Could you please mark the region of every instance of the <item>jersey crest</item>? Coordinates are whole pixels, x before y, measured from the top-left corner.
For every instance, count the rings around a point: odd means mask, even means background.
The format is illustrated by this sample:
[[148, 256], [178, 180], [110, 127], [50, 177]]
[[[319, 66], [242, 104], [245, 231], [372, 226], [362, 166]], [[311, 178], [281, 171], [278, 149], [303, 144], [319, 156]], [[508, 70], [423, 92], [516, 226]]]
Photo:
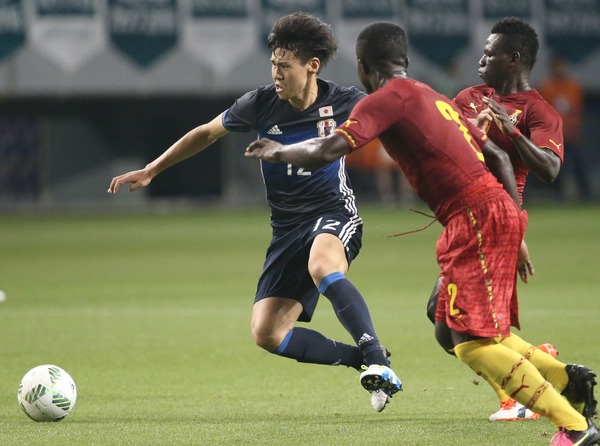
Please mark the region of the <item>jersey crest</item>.
[[515, 125], [517, 124], [518, 118], [517, 120], [518, 115], [522, 113], [522, 110], [515, 109], [514, 113], [511, 115], [509, 117], [512, 124]]
[[330, 118], [331, 119], [327, 119], [318, 121], [317, 125], [318, 133], [320, 137], [324, 137], [328, 136], [335, 130], [336, 126], [336, 122], [334, 119]]

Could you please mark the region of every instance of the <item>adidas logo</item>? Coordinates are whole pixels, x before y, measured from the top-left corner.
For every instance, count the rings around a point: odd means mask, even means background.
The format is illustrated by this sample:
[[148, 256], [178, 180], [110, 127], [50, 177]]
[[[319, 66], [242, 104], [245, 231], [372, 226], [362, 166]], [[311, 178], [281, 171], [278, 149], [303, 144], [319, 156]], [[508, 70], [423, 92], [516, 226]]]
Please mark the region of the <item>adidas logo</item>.
[[374, 339], [373, 337], [366, 333], [363, 333], [363, 334], [359, 340], [358, 342], [358, 346], [359, 346]]
[[278, 125], [274, 125], [274, 126], [270, 128], [267, 132], [267, 134], [272, 135], [281, 135], [283, 132], [279, 129]]

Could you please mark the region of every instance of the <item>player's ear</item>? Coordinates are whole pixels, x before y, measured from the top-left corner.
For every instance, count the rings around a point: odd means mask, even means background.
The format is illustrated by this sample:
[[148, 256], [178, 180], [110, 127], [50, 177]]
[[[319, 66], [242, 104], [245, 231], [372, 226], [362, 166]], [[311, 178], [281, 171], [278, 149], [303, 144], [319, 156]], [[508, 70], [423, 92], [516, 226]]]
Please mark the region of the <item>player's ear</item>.
[[314, 74], [314, 73], [318, 73], [320, 69], [320, 59], [316, 57], [314, 57], [310, 59], [308, 64], [309, 68], [309, 71]]
[[408, 68], [410, 61], [410, 60], [408, 56], [406, 56], [405, 63], [405, 68]]
[[368, 66], [363, 60], [359, 59], [357, 60], [359, 72], [360, 71], [366, 75], [370, 74], [369, 73], [369, 68]]
[[518, 63], [521, 59], [521, 56], [519, 52], [517, 51], [516, 51], [512, 53], [511, 58], [511, 62], [514, 64]]

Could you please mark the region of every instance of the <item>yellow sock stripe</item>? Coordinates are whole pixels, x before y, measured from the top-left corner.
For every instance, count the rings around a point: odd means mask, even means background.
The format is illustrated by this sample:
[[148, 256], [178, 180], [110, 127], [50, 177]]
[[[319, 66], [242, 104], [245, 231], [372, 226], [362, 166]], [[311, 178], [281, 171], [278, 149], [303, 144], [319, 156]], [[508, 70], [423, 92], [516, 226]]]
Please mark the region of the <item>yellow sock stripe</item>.
[[[508, 384], [514, 377], [519, 368], [523, 363], [525, 360], [525, 358], [521, 358], [517, 363], [513, 364], [513, 365], [510, 371], [503, 379], [501, 383], [501, 387], [505, 390]], [[515, 391], [516, 394], [521, 388], [520, 388]], [[509, 396], [514, 397], [514, 393]]]
[[551, 387], [550, 383], [546, 381], [543, 382], [536, 390], [526, 405], [526, 407], [530, 408], [531, 409], [545, 391]]
[[538, 347], [530, 346], [532, 347], [528, 348], [524, 356], [525, 356], [526, 359], [529, 360], [531, 359], [531, 357], [537, 348]]

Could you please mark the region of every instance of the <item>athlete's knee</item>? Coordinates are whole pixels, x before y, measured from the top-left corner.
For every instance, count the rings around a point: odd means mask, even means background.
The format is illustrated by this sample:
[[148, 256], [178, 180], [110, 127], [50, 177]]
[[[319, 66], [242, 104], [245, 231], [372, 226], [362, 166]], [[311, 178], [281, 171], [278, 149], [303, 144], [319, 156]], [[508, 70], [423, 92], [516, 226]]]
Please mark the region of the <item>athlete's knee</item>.
[[257, 327], [253, 325], [251, 330], [253, 339], [256, 345], [270, 352], [276, 350], [280, 344], [281, 341], [274, 331], [266, 329], [262, 327]]
[[294, 327], [286, 325], [288, 324], [279, 325], [272, 320], [253, 319], [251, 326], [251, 331], [252, 337], [256, 345], [267, 351], [272, 352], [276, 350], [280, 346], [288, 332]]
[[308, 271], [316, 286], [318, 286], [322, 279], [336, 270], [332, 265], [327, 263], [323, 258], [314, 258], [310, 257], [308, 265]]
[[255, 303], [253, 309], [251, 323], [251, 332], [254, 342], [260, 347], [270, 352], [276, 350], [284, 340], [289, 331], [294, 328], [295, 324], [302, 312], [302, 306], [300, 302], [292, 299], [268, 297], [260, 300]]
[[340, 273], [344, 274], [347, 270], [347, 262], [345, 258], [339, 259], [338, 258], [319, 254], [311, 255], [308, 262], [308, 271], [316, 286], [318, 286], [324, 278], [333, 273]]
[[318, 286], [322, 279], [332, 273], [339, 272], [345, 274], [348, 268], [348, 263], [344, 246], [339, 239], [331, 234], [321, 234], [313, 241], [308, 262], [308, 271], [314, 283]]

